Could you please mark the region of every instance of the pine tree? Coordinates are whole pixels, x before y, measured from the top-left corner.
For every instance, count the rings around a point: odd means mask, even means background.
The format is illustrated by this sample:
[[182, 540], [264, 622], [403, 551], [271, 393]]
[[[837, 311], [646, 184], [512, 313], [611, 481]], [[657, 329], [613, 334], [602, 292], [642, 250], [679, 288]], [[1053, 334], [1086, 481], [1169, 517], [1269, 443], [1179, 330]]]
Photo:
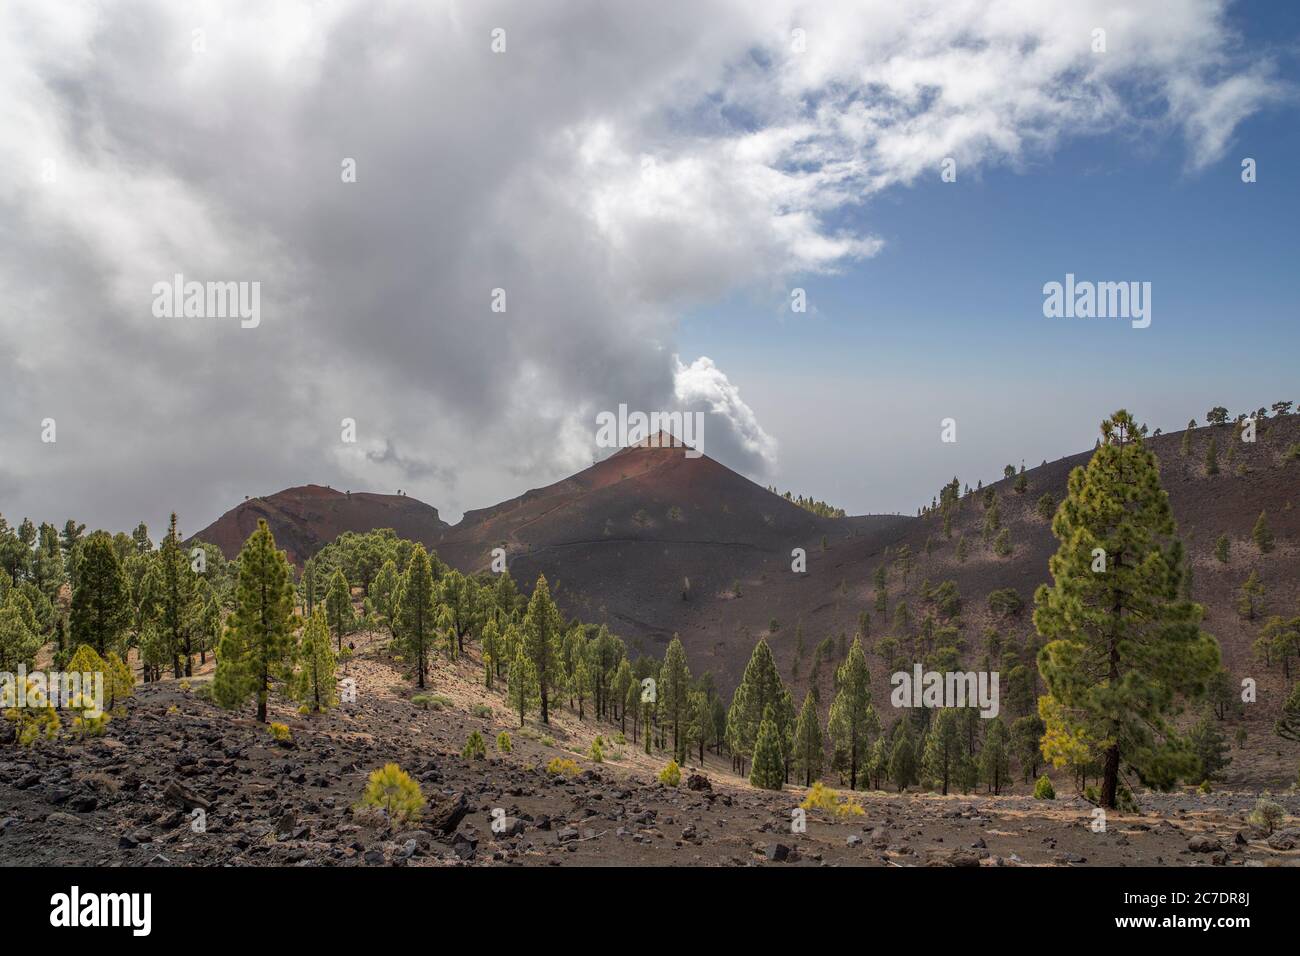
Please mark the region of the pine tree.
[[688, 696], [690, 688], [690, 674], [684, 650], [678, 637], [675, 633], [665, 653], [661, 674], [662, 681], [659, 687], [660, 707], [666, 721], [672, 725], [674, 759], [680, 764], [685, 764], [687, 745], [686, 734], [682, 732], [687, 713]]
[[873, 737], [880, 731], [880, 725], [871, 704], [870, 675], [860, 641], [855, 638], [842, 665], [837, 669], [836, 680], [837, 691], [830, 710], [828, 729], [836, 751], [842, 755], [849, 771], [850, 789], [856, 789], [858, 776], [865, 763]]
[[908, 720], [903, 720], [891, 750], [888, 772], [891, 779], [900, 793], [916, 781], [917, 760], [915, 745]]
[[[631, 690], [635, 685], [630, 662], [624, 657], [620, 661], [617, 669], [611, 681], [611, 692], [613, 700], [617, 702], [618, 708], [618, 718], [620, 722], [620, 731], [626, 734], [626, 718], [629, 708], [627, 701]], [[635, 720], [635, 708], [632, 708], [634, 715]]]
[[1198, 762], [1199, 771], [1193, 778], [1199, 777], [1199, 782], [1206, 783], [1221, 779], [1223, 770], [1231, 763], [1232, 758], [1226, 755], [1229, 749], [1226, 737], [1218, 728], [1217, 722], [1211, 713], [1207, 710], [1189, 732], [1189, 742]]
[[762, 789], [777, 790], [782, 789], [785, 774], [780, 735], [773, 708], [769, 706], [765, 712], [758, 730], [750, 779], [751, 784]]
[[799, 773], [803, 775], [805, 787], [811, 786], [814, 779], [819, 778], [823, 770], [825, 760], [823, 737], [815, 705], [810, 692], [805, 698], [799, 717], [795, 733], [795, 766]]
[[1226, 565], [1229, 561], [1229, 555], [1230, 543], [1226, 534], [1221, 534], [1215, 542], [1214, 550], [1214, 554], [1217, 560]]
[[1020, 765], [1022, 778], [1026, 783], [1037, 778], [1042, 757], [1040, 743], [1045, 731], [1045, 726], [1041, 718], [1036, 713], [1016, 719], [1013, 723], [1011, 731], [1012, 748]]
[[11, 588], [0, 606], [0, 671], [12, 674], [16, 672], [20, 664], [29, 668], [33, 666], [42, 643], [40, 637], [30, 625], [27, 616], [17, 605], [21, 596], [18, 591]]
[[484, 625], [481, 636], [481, 653], [484, 666], [484, 675], [485, 687], [490, 690], [495, 669], [499, 666], [499, 660], [501, 653], [499, 633], [496, 622], [490, 619]]
[[[399, 591], [395, 627], [397, 639], [406, 656], [414, 662], [418, 688], [425, 688], [429, 657], [435, 630], [437, 608], [435, 598], [435, 586], [430, 558], [423, 545], [417, 544], [412, 551]], [[330, 592], [332, 602], [335, 588], [332, 583]]]
[[1281, 713], [1274, 726], [1274, 732], [1285, 739], [1300, 742], [1300, 683], [1296, 683], [1284, 704]]
[[268, 694], [272, 680], [285, 677], [293, 646], [293, 637], [290, 627], [294, 601], [291, 569], [286, 555], [275, 548], [275, 541], [264, 519], [259, 519], [258, 527], [244, 544], [238, 559], [239, 568], [234, 610], [221, 643], [212, 687], [214, 700], [227, 709], [239, 708], [251, 695], [257, 698], [257, 721], [266, 723]]
[[312, 712], [323, 712], [336, 704], [337, 688], [335, 672], [336, 658], [331, 646], [328, 624], [322, 610], [318, 608], [308, 619], [304, 628], [298, 655], [298, 668], [295, 674], [294, 687], [294, 696]]
[[523, 623], [523, 645], [533, 665], [540, 698], [540, 715], [543, 723], [549, 724], [549, 707], [552, 691], [562, 686], [563, 674], [560, 660], [563, 625], [562, 616], [551, 597], [548, 583], [544, 575], [540, 575], [528, 604]]
[[169, 528], [158, 555], [161, 586], [159, 609], [159, 624], [167, 642], [175, 678], [192, 675], [192, 656], [191, 635], [194, 624], [191, 616], [195, 581], [187, 556], [182, 549], [177, 524], [177, 516], [174, 512], [170, 515]]
[[370, 595], [381, 621], [392, 633], [397, 612], [397, 600], [400, 593], [401, 577], [394, 560], [390, 558], [384, 562], [371, 584]]
[[327, 619], [336, 636], [338, 653], [342, 653], [342, 638], [353, 622], [353, 612], [350, 586], [341, 569], [336, 569], [330, 581], [325, 600]]
[[979, 760], [979, 777], [994, 795], [998, 795], [1007, 782], [1009, 774], [1009, 734], [1000, 716], [992, 720], [981, 750]]
[[[1121, 764], [1128, 764], [1147, 785], [1166, 789], [1194, 768], [1194, 758], [1169, 719], [1180, 696], [1199, 697], [1220, 662], [1217, 641], [1199, 629], [1203, 609], [1180, 596], [1185, 562], [1166, 492], [1160, 486], [1157, 459], [1144, 444], [1132, 417], [1122, 409], [1102, 424], [1103, 442], [1085, 467], [1075, 468], [1069, 477], [1069, 494], [1053, 521], [1053, 532], [1061, 543], [1049, 565], [1055, 584], [1038, 587], [1034, 620], [1038, 633], [1050, 641], [1038, 654], [1039, 667], [1064, 732], [1097, 741], [1104, 751], [1101, 804], [1115, 809]], [[1108, 558], [1105, 572], [1093, 573], [1093, 548], [1102, 548]]]
[[1205, 459], [1205, 468], [1206, 474], [1210, 476], [1217, 475], [1219, 472], [1216, 437], [1212, 435], [1208, 444]]
[[1265, 590], [1256, 570], [1252, 569], [1247, 579], [1241, 587], [1236, 606], [1238, 614], [1245, 620], [1254, 621], [1262, 609]]
[[319, 592], [318, 568], [315, 557], [308, 559], [304, 564], [299, 586], [307, 615], [314, 613], [315, 605]]
[[733, 697], [727, 720], [727, 744], [735, 756], [745, 760], [753, 755], [762, 718], [770, 707], [775, 715], [785, 691], [769, 647], [764, 639], [760, 639], [756, 645]]
[[688, 719], [687, 726], [688, 746], [697, 748], [699, 763], [703, 765], [705, 748], [712, 742], [713, 728], [711, 705], [707, 694], [700, 690], [694, 690], [689, 693]]
[[132, 694], [135, 681], [132, 671], [115, 651], [110, 651], [106, 658], [105, 689], [105, 703], [106, 709], [111, 710], [119, 702], [123, 701]]
[[1270, 553], [1274, 548], [1274, 535], [1268, 526], [1266, 519], [1266, 512], [1261, 511], [1252, 531], [1252, 537], [1261, 553]]
[[927, 778], [931, 778], [940, 783], [942, 795], [947, 795], [958, 764], [964, 754], [965, 746], [959, 721], [959, 713], [954, 709], [945, 707], [934, 711], [929, 732], [926, 737], [921, 763]]
[[96, 532], [79, 546], [80, 562], [76, 587], [73, 593], [70, 620], [72, 644], [89, 644], [101, 655], [116, 648], [123, 631], [129, 622], [129, 608], [127, 582], [111, 539], [106, 533]]
[[516, 649], [514, 658], [510, 665], [507, 680], [508, 696], [512, 707], [519, 715], [520, 727], [524, 726], [524, 722], [527, 712], [538, 702], [537, 683], [535, 669], [521, 642]]

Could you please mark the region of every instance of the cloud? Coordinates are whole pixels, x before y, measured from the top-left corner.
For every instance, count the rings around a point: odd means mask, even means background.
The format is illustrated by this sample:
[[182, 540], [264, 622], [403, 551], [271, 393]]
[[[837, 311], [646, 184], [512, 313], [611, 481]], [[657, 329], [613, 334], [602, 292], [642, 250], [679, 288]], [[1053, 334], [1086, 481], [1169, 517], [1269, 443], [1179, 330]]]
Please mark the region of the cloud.
[[[699, 357], [687, 367], [675, 356], [674, 392], [676, 400], [684, 412], [706, 412], [703, 451], [716, 458], [720, 456], [738, 462], [740, 467], [752, 474], [764, 474], [777, 462], [777, 442], [764, 431], [753, 411], [741, 398], [737, 387], [729, 381], [725, 373], [708, 357]], [[719, 424], [723, 425], [721, 447], [715, 447], [714, 438]]]
[[[664, 408], [681, 394], [711, 411], [710, 453], [738, 469], [763, 470], [776, 446], [713, 360], [676, 361], [677, 322], [689, 310], [747, 288], [785, 298], [795, 276], [848, 270], [889, 241], [860, 225], [871, 197], [933, 171], [946, 155], [965, 167], [1025, 163], [1072, 135], [1159, 125], [1183, 131], [1193, 167], [1222, 156], [1240, 122], [1278, 90], [1265, 65], [1241, 66], [1219, 2], [1172, 0], [1155, 19], [1138, 2], [753, 2], [664, 0], [645, 18], [600, 1], [267, 4], [259, 0], [197, 3], [13, 0], [0, 10], [0, 163], [13, 174], [0, 181], [0, 376], [9, 386], [0, 414], [0, 508], [50, 521], [73, 511], [93, 526], [161, 522], [173, 506], [194, 529], [243, 497], [309, 481], [415, 494], [453, 517], [590, 463], [597, 408]], [[263, 322], [254, 331], [217, 319], [159, 320], [150, 315], [151, 285], [178, 272], [193, 280], [260, 280]], [[339, 419], [356, 418], [363, 455], [339, 448]], [[58, 445], [39, 443], [39, 421], [49, 415], [59, 421]], [[1106, 27], [1108, 53], [1090, 51], [1091, 30]], [[490, 30], [507, 30], [507, 52], [490, 51]], [[504, 314], [489, 308], [496, 288], [507, 291]], [[357, 182], [341, 180], [344, 160], [356, 160]], [[792, 49], [792, 30], [805, 30], [806, 50]]]

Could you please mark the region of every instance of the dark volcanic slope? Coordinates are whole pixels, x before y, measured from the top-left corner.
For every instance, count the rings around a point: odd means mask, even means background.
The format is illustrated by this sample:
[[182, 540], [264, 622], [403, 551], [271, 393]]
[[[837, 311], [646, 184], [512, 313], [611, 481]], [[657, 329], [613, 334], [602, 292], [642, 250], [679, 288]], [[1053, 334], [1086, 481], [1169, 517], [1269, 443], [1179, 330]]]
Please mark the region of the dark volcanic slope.
[[[891, 516], [837, 520], [817, 517], [704, 456], [688, 459], [681, 448], [637, 447], [625, 449], [573, 477], [487, 509], [471, 512], [443, 538], [437, 549], [443, 558], [467, 571], [487, 568], [493, 547], [506, 547], [512, 574], [526, 586], [544, 572], [566, 610], [585, 619], [602, 622], [646, 651], [660, 652], [675, 631], [680, 633], [697, 670], [711, 669], [725, 680], [744, 665], [754, 638], [736, 636], [731, 626], [734, 607], [764, 608], [757, 631], [790, 600], [813, 609], [829, 599], [809, 577], [790, 573], [792, 548], [805, 548], [812, 567], [823, 538], [854, 541], [863, 547], [883, 547], [917, 519]], [[765, 593], [770, 581], [797, 586], [798, 592]]]
[[436, 508], [410, 497], [357, 492], [347, 493], [316, 485], [306, 485], [245, 501], [196, 534], [193, 538], [214, 544], [229, 558], [234, 558], [261, 518], [266, 519], [279, 547], [286, 550], [291, 561], [298, 565], [345, 531], [363, 532], [379, 528], [392, 528], [402, 537], [434, 546], [448, 525], [440, 519]]

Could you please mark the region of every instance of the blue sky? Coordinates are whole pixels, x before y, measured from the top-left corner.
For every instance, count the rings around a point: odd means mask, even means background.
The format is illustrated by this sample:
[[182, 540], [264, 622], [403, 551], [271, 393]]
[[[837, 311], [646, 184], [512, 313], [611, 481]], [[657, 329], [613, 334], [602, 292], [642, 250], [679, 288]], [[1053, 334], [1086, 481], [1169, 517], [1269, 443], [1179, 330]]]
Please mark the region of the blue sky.
[[[1224, 157], [1201, 169], [1189, 169], [1187, 145], [1177, 133], [1096, 135], [1066, 141], [1058, 150], [1013, 170], [1002, 165], [942, 183], [937, 169], [911, 186], [897, 185], [852, 210], [844, 222], [885, 240], [878, 256], [847, 265], [835, 276], [802, 276], [811, 307], [807, 315], [790, 314], [780, 290], [749, 291], [697, 310], [682, 324], [682, 352], [708, 354], [724, 367], [781, 448], [776, 483], [859, 512], [913, 511], [955, 471], [964, 481], [997, 477], [1006, 462], [1035, 464], [1090, 447], [1101, 417], [1123, 404], [1154, 428], [1176, 429], [1220, 402], [1235, 412], [1300, 396], [1300, 124], [1292, 101], [1274, 104], [1241, 123]], [[1047, 319], [1042, 314], [1042, 285], [1071, 272], [1080, 280], [1152, 282], [1153, 322], [1144, 330], [1110, 319]], [[1296, 36], [1297, 14], [1287, 9], [1249, 31], [1262, 37]], [[958, 421], [957, 446], [939, 445], [939, 419], [950, 415]], [[1243, 157], [1257, 160], [1258, 182], [1241, 182]], [[1283, 56], [1281, 78], [1295, 83], [1295, 61]]]

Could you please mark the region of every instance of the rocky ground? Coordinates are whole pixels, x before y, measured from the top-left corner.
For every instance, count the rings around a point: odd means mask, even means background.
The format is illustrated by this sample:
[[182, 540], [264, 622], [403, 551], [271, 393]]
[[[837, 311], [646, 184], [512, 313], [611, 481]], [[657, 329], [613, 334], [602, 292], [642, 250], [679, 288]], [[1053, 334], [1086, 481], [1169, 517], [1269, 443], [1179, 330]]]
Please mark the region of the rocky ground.
[[[1141, 794], [1142, 815], [1110, 814], [1104, 832], [1095, 832], [1091, 805], [1076, 797], [1040, 802], [1022, 794], [1002, 797], [858, 794], [863, 814], [836, 819], [816, 810], [806, 814], [806, 832], [792, 833], [792, 813], [805, 791], [763, 792], [730, 775], [727, 760], [684, 769], [681, 787], [666, 787], [654, 779], [663, 757], [647, 757], [632, 745], [608, 745], [605, 762], [596, 765], [584, 756], [597, 732], [610, 741], [619, 728], [561, 712], [549, 727], [518, 727], [498, 695], [481, 687], [475, 663], [438, 664], [429, 690], [446, 698], [441, 708], [421, 709], [411, 703], [412, 685], [372, 638], [345, 669], [357, 683], [357, 700], [321, 717], [302, 718], [285, 702], [273, 701], [271, 718], [289, 724], [294, 740], [280, 745], [249, 714], [227, 714], [204, 699], [205, 677], [141, 686], [105, 736], [84, 741], [67, 739], [26, 751], [0, 743], [0, 861], [6, 865], [658, 865], [1077, 866], [1090, 865], [1263, 866], [1300, 864], [1300, 798], [1293, 792], [1272, 795], [1289, 816], [1272, 835], [1246, 823], [1259, 792]], [[353, 811], [371, 770], [394, 761], [418, 779], [429, 806], [420, 822], [392, 826]], [[489, 741], [486, 760], [460, 757], [465, 738], [475, 728]], [[581, 769], [569, 777], [548, 775], [544, 767], [555, 755], [573, 759]], [[491, 746], [502, 729], [513, 733], [512, 753], [496, 754]]]

